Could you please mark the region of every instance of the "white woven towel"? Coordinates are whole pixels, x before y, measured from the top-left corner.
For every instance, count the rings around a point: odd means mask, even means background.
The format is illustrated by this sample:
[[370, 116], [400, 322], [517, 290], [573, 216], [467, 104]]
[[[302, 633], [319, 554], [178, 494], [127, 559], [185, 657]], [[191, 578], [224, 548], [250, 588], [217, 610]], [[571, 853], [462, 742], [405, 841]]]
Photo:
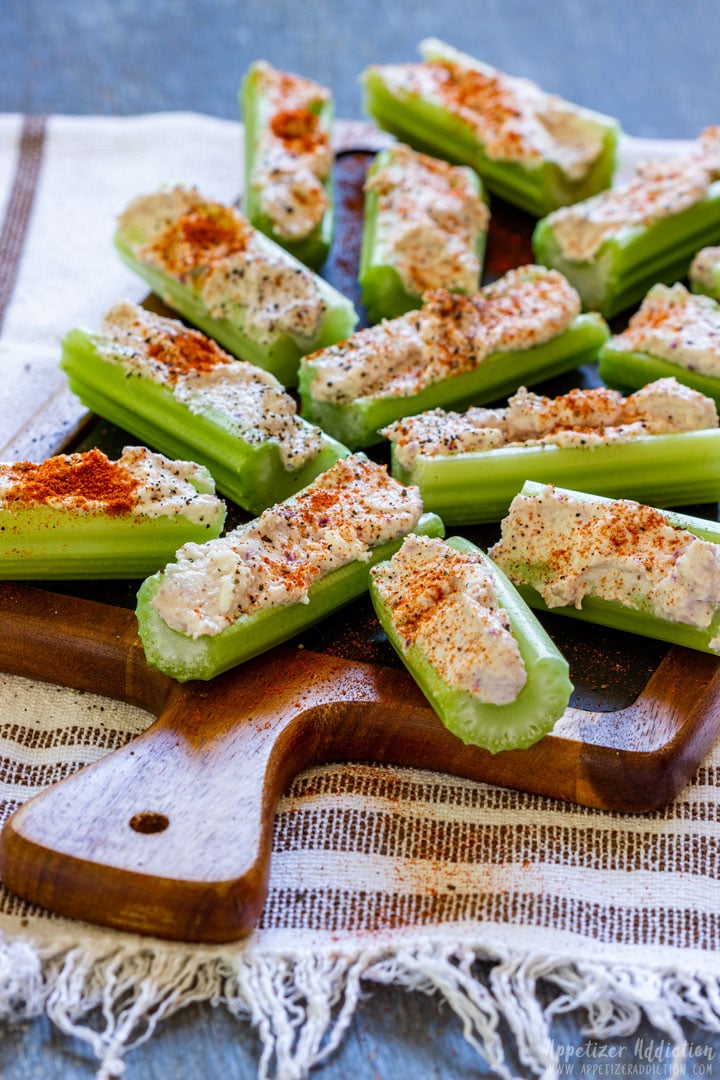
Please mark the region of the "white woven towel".
[[[672, 806], [646, 817], [599, 813], [463, 780], [405, 769], [358, 766], [317, 768], [298, 778], [281, 804], [276, 826], [269, 898], [258, 932], [245, 944], [209, 948], [176, 945], [98, 929], [48, 916], [0, 890], [0, 1015], [16, 1019], [46, 1010], [63, 1029], [87, 1039], [99, 1054], [102, 1076], [118, 1075], [123, 1051], [138, 1038], [148, 1038], [161, 1018], [195, 1000], [220, 1000], [257, 1021], [264, 1048], [259, 1074], [300, 1077], [334, 1048], [351, 1019], [363, 980], [440, 991], [464, 1021], [466, 1034], [506, 1076], [497, 1018], [508, 1020], [529, 1074], [554, 1075], [554, 1047], [535, 990], [538, 978], [557, 987], [564, 1008], [580, 1002], [589, 1012], [591, 1034], [599, 1036], [633, 1031], [644, 1012], [673, 1039], [682, 1039], [679, 1021], [686, 1017], [720, 1032], [720, 984], [715, 957], [720, 941], [720, 753], [715, 752]], [[134, 196], [169, 180], [191, 181], [212, 196], [232, 200], [240, 188], [240, 132], [237, 124], [190, 115], [132, 119], [51, 119], [43, 126], [0, 117], [0, 199], [7, 226], [0, 236], [0, 362], [4, 371], [0, 406], [0, 446], [12, 447], [64, 385], [56, 367], [62, 333], [79, 323], [95, 327], [104, 310], [123, 295], [138, 300], [146, 291], [115, 258], [111, 243], [114, 216]], [[22, 800], [141, 731], [151, 718], [125, 705], [4, 676], [0, 680], [0, 816], [3, 820]], [[105, 1027], [93, 1031], [82, 1018], [100, 1003]], [[472, 965], [478, 957], [495, 965], [489, 986]]]

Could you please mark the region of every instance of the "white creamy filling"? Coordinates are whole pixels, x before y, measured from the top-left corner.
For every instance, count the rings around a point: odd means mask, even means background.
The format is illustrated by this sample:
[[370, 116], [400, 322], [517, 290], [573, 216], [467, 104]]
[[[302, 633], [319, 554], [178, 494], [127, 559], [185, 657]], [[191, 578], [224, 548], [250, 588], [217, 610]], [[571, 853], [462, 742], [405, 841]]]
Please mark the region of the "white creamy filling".
[[288, 471], [298, 470], [318, 455], [322, 446], [322, 431], [298, 417], [296, 403], [275, 379], [276, 385], [256, 378], [239, 362], [200, 376], [188, 376], [179, 380], [175, 392], [177, 400], [186, 404], [192, 412], [203, 415], [219, 412], [229, 417], [239, 437], [252, 446], [259, 446], [270, 440], [277, 442], [280, 458], [284, 469]]
[[264, 511], [259, 517], [223, 537], [202, 545], [186, 544], [176, 553], [177, 562], [167, 567], [152, 604], [169, 627], [193, 638], [219, 633], [243, 615], [289, 603], [308, 603], [310, 586], [331, 571], [356, 560], [368, 560], [372, 548], [408, 533], [418, 522], [423, 508], [416, 488], [405, 488], [388, 476], [385, 469], [358, 455], [342, 460], [297, 495]]
[[489, 210], [479, 195], [468, 169], [437, 160], [416, 152], [401, 144], [387, 151], [387, 161], [369, 175], [364, 190], [375, 193], [377, 200], [375, 263], [394, 265], [407, 292], [418, 296], [428, 290], [441, 287], [468, 292], [477, 290], [481, 268], [477, 252], [479, 236], [488, 228]]
[[325, 310], [324, 303], [310, 271], [284, 254], [279, 250], [269, 249], [256, 234], [244, 251], [215, 261], [204, 276], [199, 292], [212, 318], [233, 320], [240, 312], [244, 313], [245, 326], [259, 344], [268, 345], [285, 332], [303, 345], [312, 342], [320, 330]]
[[141, 447], [125, 447], [118, 461], [141, 483], [136, 491], [137, 504], [133, 512], [148, 517], [181, 515], [196, 523], [201, 524], [216, 517], [222, 501], [213, 494], [214, 484], [207, 469], [191, 461], [171, 460], [164, 456]]
[[260, 188], [260, 207], [262, 212], [271, 222], [276, 234], [291, 241], [297, 241], [307, 236], [318, 228], [329, 205], [329, 201], [321, 180], [308, 168], [291, 168], [276, 161], [269, 153], [262, 169], [257, 170], [256, 179]]
[[[379, 68], [383, 81], [392, 93], [400, 97], [417, 95], [452, 113], [469, 126], [483, 146], [488, 157], [499, 161], [515, 161], [531, 165], [543, 161], [554, 162], [571, 181], [580, 181], [602, 152], [604, 131], [601, 125], [583, 110], [543, 90], [530, 80], [504, 74], [444, 44], [431, 41], [423, 51], [430, 62], [422, 64], [385, 65]], [[436, 59], [447, 65], [459, 90], [451, 84]]]
[[[233, 207], [223, 207], [205, 200], [193, 188], [175, 188], [136, 199], [120, 217], [120, 231], [136, 257], [142, 262], [174, 277], [197, 293], [212, 317], [240, 323], [259, 344], [268, 345], [285, 333], [304, 346], [312, 342], [319, 332], [325, 313], [325, 304], [313, 274], [309, 270], [264, 238]], [[222, 244], [215, 250], [210, 246], [175, 245], [186, 254], [187, 271], [168, 264], [162, 254], [164, 238], [179, 225], [187, 214], [202, 215], [207, 212], [212, 216], [220, 211], [238, 233], [240, 250], [224, 251]]]
[[417, 646], [446, 683], [477, 696], [481, 702], [502, 705], [515, 701], [527, 679], [526, 670], [506, 612], [499, 606], [491, 578], [478, 555], [457, 552], [439, 539], [409, 536], [392, 559], [372, 569], [374, 583], [406, 647]]
[[[136, 372], [170, 389], [176, 400], [198, 415], [222, 414], [239, 437], [252, 446], [258, 446], [270, 439], [276, 441], [283, 468], [289, 471], [297, 470], [316, 457], [322, 446], [321, 430], [298, 417], [296, 402], [273, 375], [249, 363], [236, 360], [217, 348], [217, 364], [209, 370], [192, 370], [179, 374], [170, 372], [167, 365], [149, 354], [153, 343], [165, 341], [182, 353], [182, 339], [188, 332], [180, 322], [157, 315], [131, 303], [121, 302], [113, 307], [104, 318], [102, 328], [103, 339], [97, 350], [108, 361], [122, 364], [127, 370]], [[190, 331], [194, 337], [199, 331]]]
[[717, 294], [720, 287], [720, 247], [714, 246], [709, 246], [700, 250], [693, 259], [689, 271], [689, 279], [692, 284], [710, 293]]
[[583, 598], [588, 595], [642, 609], [667, 620], [707, 629], [720, 606], [720, 545], [699, 539], [688, 531], [672, 527], [661, 512], [630, 501], [580, 500], [547, 485], [538, 496], [516, 496], [501, 527], [501, 539], [488, 553], [516, 584], [531, 584], [550, 608], [568, 605], [581, 607]]
[[306, 357], [313, 373], [311, 393], [315, 400], [342, 403], [370, 397], [408, 397], [441, 380], [475, 368], [488, 356], [496, 352], [520, 350], [547, 342], [567, 329], [580, 310], [580, 297], [560, 273], [537, 267], [524, 267], [509, 271], [505, 276], [471, 296], [454, 295], [442, 289], [428, 295], [421, 309], [357, 332], [345, 341]]
[[718, 415], [714, 401], [670, 377], [652, 383], [626, 398], [616, 391], [604, 388], [576, 390], [555, 399], [540, 396], [522, 387], [509, 400], [506, 409], [488, 409], [472, 407], [463, 414], [436, 409], [397, 421], [380, 432], [394, 444], [396, 460], [405, 468], [411, 468], [417, 457], [437, 457], [509, 447], [552, 445], [563, 447], [593, 446], [630, 441], [644, 435], [668, 434], [718, 427]]
[[610, 348], [644, 353], [666, 360], [698, 373], [715, 376], [720, 375], [720, 305], [709, 297], [691, 293], [680, 282], [670, 287], [658, 284], [651, 288], [638, 310], [631, 318], [627, 329], [608, 342]]
[[710, 184], [720, 176], [719, 148], [720, 144], [720, 126], [704, 130], [690, 154], [670, 161], [650, 161], [639, 166], [635, 178], [625, 184], [552, 212], [546, 220], [552, 225], [553, 235], [563, 257], [573, 263], [592, 260], [606, 240], [621, 237], [629, 230], [646, 227], [662, 219], [679, 213], [707, 197]]

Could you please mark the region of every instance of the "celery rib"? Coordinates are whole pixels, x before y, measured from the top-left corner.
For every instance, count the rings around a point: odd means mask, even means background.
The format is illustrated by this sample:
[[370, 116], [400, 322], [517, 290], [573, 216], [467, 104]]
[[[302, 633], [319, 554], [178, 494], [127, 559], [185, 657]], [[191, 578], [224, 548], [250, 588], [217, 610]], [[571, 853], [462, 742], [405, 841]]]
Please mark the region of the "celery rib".
[[[233, 625], [214, 636], [207, 635], [194, 639], [170, 628], [150, 603], [162, 584], [162, 574], [156, 574], [145, 581], [139, 590], [137, 612], [139, 632], [148, 663], [179, 681], [194, 679], [207, 680], [287, 640], [351, 601], [367, 590], [370, 566], [390, 557], [402, 542], [402, 537], [373, 549], [367, 562], [352, 562], [333, 571], [319, 580], [309, 589], [309, 603], [294, 603], [262, 609], [251, 615], [241, 615]], [[441, 536], [445, 533], [442, 521], [435, 514], [423, 514], [413, 531], [430, 536]]]
[[[610, 186], [614, 171], [619, 128], [616, 120], [585, 109], [579, 111], [588, 124], [594, 124], [602, 134], [601, 151], [581, 180], [572, 181], [551, 161], [521, 163], [489, 157], [472, 127], [448, 109], [410, 93], [393, 93], [383, 78], [382, 65], [369, 68], [364, 75], [364, 107], [378, 125], [420, 150], [475, 169], [492, 193], [539, 217], [562, 205], [578, 201]], [[447, 59], [448, 47], [439, 42], [428, 42], [421, 47], [424, 60]]]
[[447, 524], [476, 524], [501, 520], [525, 480], [577, 488], [599, 495], [630, 498], [656, 506], [676, 506], [718, 501], [720, 497], [720, 429], [711, 429], [664, 435], [646, 435], [620, 443], [581, 447], [540, 446], [512, 447], [431, 457], [418, 456], [408, 469], [397, 463], [395, 447], [392, 452], [392, 475], [402, 483], [418, 486], [425, 508], [439, 514]]
[[[709, 626], [705, 628], [668, 620], [656, 615], [652, 611], [589, 595], [584, 596], [579, 608], [569, 605], [549, 608], [533, 584], [538, 580], [539, 568], [525, 562], [518, 556], [505, 570], [513, 579], [516, 588], [530, 606], [535, 609], [594, 623], [680, 645], [718, 656], [718, 648], [710, 648], [710, 642], [720, 633], [720, 606], [716, 611]], [[716, 544], [720, 544], [720, 523], [668, 510], [662, 510], [669, 524], [679, 529], [684, 529], [701, 539]], [[557, 488], [559, 492], [581, 501], [587, 500], [613, 502], [586, 492]], [[527, 480], [521, 491], [522, 495], [531, 497], [540, 493], [543, 485]]]
[[[238, 96], [244, 127], [244, 157], [245, 173], [244, 206], [246, 216], [254, 226], [306, 265], [316, 269], [325, 261], [331, 246], [334, 229], [334, 205], [332, 173], [322, 185], [329, 204], [320, 223], [306, 236], [296, 240], [289, 239], [278, 233], [273, 222], [263, 212], [261, 206], [261, 188], [255, 177], [255, 172], [262, 130], [269, 120], [269, 105], [261, 89], [257, 65], [253, 63], [244, 77]], [[334, 111], [333, 103], [330, 99], [320, 105], [316, 110], [321, 130], [330, 138]]]
[[567, 707], [573, 687], [570, 681], [568, 664], [517, 591], [495, 564], [474, 545], [462, 537], [452, 537], [446, 542], [457, 551], [479, 553], [491, 577], [500, 606], [506, 610], [527, 674], [527, 681], [514, 702], [504, 705], [485, 704], [470, 692], [450, 685], [443, 679], [420, 648], [414, 644], [407, 647], [393, 624], [392, 615], [372, 582], [370, 588], [372, 601], [381, 624], [395, 650], [447, 728], [466, 743], [483, 747], [492, 753], [528, 747], [548, 733]]
[[[363, 230], [358, 278], [361, 289], [362, 300], [371, 323], [397, 317], [421, 306], [422, 296], [406, 289], [396, 265], [391, 261], [383, 261], [380, 243], [382, 229], [388, 226], [383, 223], [377, 192], [371, 189], [365, 192]], [[368, 179], [392, 163], [393, 151], [387, 148], [378, 154], [368, 173]], [[479, 230], [474, 248], [481, 273], [487, 240], [487, 229]], [[468, 169], [468, 177], [476, 193], [480, 198], [484, 197], [483, 185], [476, 173]], [[480, 272], [478, 278], [478, 288], [480, 283]]]
[[536, 224], [532, 241], [534, 254], [539, 261], [562, 272], [580, 293], [585, 308], [598, 311], [609, 319], [642, 299], [652, 285], [659, 282], [671, 284], [685, 276], [694, 255], [698, 249], [720, 239], [720, 180], [710, 185], [706, 198], [680, 212], [659, 220], [651, 225], [627, 227], [618, 236], [606, 238], [590, 261], [574, 261], [564, 256], [555, 238], [552, 219], [544, 218]]

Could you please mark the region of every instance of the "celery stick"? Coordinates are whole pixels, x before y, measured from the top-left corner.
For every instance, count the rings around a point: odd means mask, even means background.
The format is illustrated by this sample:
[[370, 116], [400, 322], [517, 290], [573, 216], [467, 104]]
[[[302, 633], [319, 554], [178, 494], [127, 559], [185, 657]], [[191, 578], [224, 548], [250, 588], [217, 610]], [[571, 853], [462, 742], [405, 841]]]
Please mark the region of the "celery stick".
[[394, 648], [447, 728], [466, 743], [483, 747], [492, 753], [528, 747], [547, 734], [566, 709], [573, 688], [569, 678], [568, 664], [513, 586], [493, 562], [473, 544], [461, 537], [452, 537], [446, 543], [455, 550], [478, 555], [490, 575], [499, 604], [506, 612], [527, 673], [527, 680], [514, 701], [501, 705], [485, 703], [469, 691], [447, 682], [416, 643], [408, 645], [394, 623], [391, 608], [384, 602], [373, 579], [369, 590], [380, 622]]
[[538, 261], [562, 272], [580, 293], [585, 308], [598, 311], [608, 319], [639, 301], [653, 284], [660, 282], [671, 283], [685, 277], [694, 254], [698, 249], [720, 238], [720, 180], [709, 185], [706, 197], [685, 209], [646, 225], [624, 225], [602, 242], [592, 257], [586, 260], [573, 260], [564, 255], [556, 238], [552, 214], [538, 222], [533, 235], [533, 250]]
[[[0, 578], [7, 580], [95, 579], [144, 577], [166, 564], [180, 546], [189, 541], [200, 542], [220, 536], [225, 518], [225, 505], [215, 497], [212, 478], [204, 467], [187, 462], [172, 463], [141, 448], [126, 448], [118, 462], [111, 462], [97, 449], [83, 454], [61, 455], [39, 464], [17, 463], [0, 465]], [[138, 456], [153, 463], [147, 482], [141, 478], [127, 505], [112, 503], [111, 485], [119, 469], [139, 477], [128, 458]], [[156, 493], [167, 479], [177, 488], [175, 496], [162, 498]], [[149, 499], [150, 512], [143, 512], [139, 501], [144, 491]], [[98, 477], [101, 471], [101, 482], [88, 486], [88, 473]], [[107, 486], [106, 495], [94, 495], [95, 487]], [[158, 469], [164, 468], [165, 481]]]
[[[518, 539], [517, 549], [513, 555], [501, 559], [500, 565], [529, 605], [533, 608], [600, 624], [680, 645], [716, 655], [720, 649], [720, 642], [715, 641], [720, 631], [720, 605], [716, 608], [709, 625], [704, 627], [661, 617], [654, 613], [649, 602], [630, 598], [626, 605], [618, 600], [609, 600], [590, 594], [583, 597], [580, 607], [570, 605], [549, 607], [536, 588], [547, 576], [547, 566], [531, 563], [522, 556], [522, 540]], [[673, 528], [685, 530], [701, 539], [714, 544], [720, 544], [720, 523], [667, 510], [663, 510], [662, 514]], [[613, 500], [578, 491], [556, 488], [557, 492], [582, 502], [594, 502], [610, 504]], [[532, 481], [526, 481], [519, 495], [530, 498], [540, 495], [544, 485]], [[566, 546], [573, 542], [567, 533], [563, 540]], [[494, 548], [489, 551], [491, 558], [497, 558]]]
[[[233, 208], [207, 202], [190, 189], [176, 188], [169, 192], [136, 200], [121, 217], [115, 237], [115, 246], [120, 256], [167, 304], [225, 347], [230, 353], [268, 370], [286, 386], [296, 385], [298, 359], [306, 353], [342, 340], [352, 332], [358, 317], [350, 301], [258, 230], [254, 230]], [[169, 203], [177, 193], [211, 220], [222, 213], [248, 241], [253, 253], [249, 258], [265, 273], [267, 283], [280, 271], [291, 278], [295, 274], [313, 290], [321, 311], [317, 330], [308, 338], [280, 329], [267, 329], [261, 333], [247, 319], [248, 305], [233, 293], [221, 305], [222, 313], [212, 313], [202, 295], [202, 284], [212, 269], [226, 268], [231, 280], [236, 270], [245, 273], [242, 255], [209, 259], [201, 245], [196, 250], [196, 264], [188, 273], [174, 273], [164, 269], [145, 254], [146, 247], [157, 235], [146, 206], [165, 196]], [[274, 289], [261, 313], [269, 318], [273, 310], [290, 309], [282, 290]]]
[[[431, 288], [444, 287], [461, 293], [479, 289], [487, 236], [488, 212], [483, 203], [484, 188], [476, 173], [468, 168], [453, 167], [442, 161], [414, 152], [406, 146], [386, 148], [378, 154], [368, 173], [365, 189], [364, 221], [359, 274], [363, 302], [371, 322], [398, 316], [421, 305], [422, 293]], [[422, 286], [414, 289], [404, 276], [398, 252], [387, 244], [395, 232], [401, 238], [403, 259], [412, 266], [413, 251], [420, 269], [414, 271]], [[386, 182], [387, 192], [380, 196], [374, 184], [380, 177], [392, 175]], [[466, 264], [476, 260], [477, 271], [471, 284], [467, 282]], [[441, 216], [448, 213], [449, 205], [455, 220], [448, 225]], [[477, 217], [478, 223], [475, 229], [468, 228], [471, 217]], [[453, 252], [452, 257], [443, 259], [443, 244], [446, 253]], [[465, 248], [466, 258], [461, 261], [458, 254]], [[394, 206], [399, 197], [401, 204], [399, 209]], [[458, 224], [464, 218], [463, 233]], [[417, 255], [418, 237], [422, 247]]]
[[[138, 594], [137, 612], [139, 631], [148, 663], [180, 681], [195, 679], [207, 680], [287, 640], [367, 591], [370, 567], [377, 562], [389, 557], [400, 545], [402, 537], [372, 549], [369, 561], [355, 561], [342, 566], [321, 578], [309, 589], [309, 603], [295, 603], [261, 609], [253, 614], [241, 615], [232, 625], [215, 636], [205, 635], [194, 639], [170, 628], [151, 603], [162, 583], [162, 575], [155, 575], [143, 583]], [[423, 514], [414, 531], [424, 535], [441, 536], [445, 532], [441, 520], [434, 514]]]
[[720, 429], [708, 429], [665, 435], [645, 435], [624, 442], [582, 447], [562, 447], [558, 445], [501, 447], [491, 450], [458, 453], [445, 456], [417, 456], [409, 469], [397, 461], [394, 445], [392, 451], [392, 473], [401, 483], [419, 486], [425, 509], [438, 513], [447, 524], [467, 524], [500, 521], [526, 479], [581, 489], [600, 495], [630, 498], [661, 507], [712, 502], [720, 500]]
[[[291, 125], [303, 125], [296, 131], [293, 127], [294, 138], [286, 138], [277, 147], [268, 164], [277, 171], [272, 181], [277, 182], [277, 173], [282, 169], [284, 182], [291, 184], [293, 168], [303, 168], [306, 160], [311, 154], [329, 146], [334, 108], [330, 92], [309, 80], [273, 69], [260, 60], [251, 65], [243, 80], [239, 96], [244, 125], [245, 175], [244, 205], [245, 213], [253, 225], [306, 265], [317, 268], [325, 261], [331, 245], [334, 225], [332, 169], [313, 170], [327, 204], [318, 223], [305, 230], [283, 231], [263, 207], [263, 193], [269, 181], [263, 170], [268, 149], [280, 141], [273, 132], [283, 105]], [[288, 201], [292, 212], [298, 214], [291, 195]], [[301, 195], [307, 202], [307, 191], [301, 191]], [[279, 91], [274, 95], [274, 87], [279, 84]]]
[[[482, 99], [484, 87], [515, 86], [523, 94], [523, 85], [441, 42], [431, 38], [420, 46], [424, 65], [374, 65], [364, 73], [365, 107], [379, 125], [418, 149], [474, 168], [491, 191], [539, 217], [559, 206], [577, 201], [607, 187], [612, 180], [619, 128], [615, 120], [548, 95], [546, 109], [557, 111], [574, 129], [592, 140], [594, 145], [587, 162], [577, 170], [567, 170], [537, 150], [520, 160], [513, 160], [514, 149], [491, 153], [468, 113], [477, 108], [478, 124], [482, 127], [482, 105], [459, 107], [439, 96], [396, 77], [404, 67], [432, 71], [432, 65], [441, 64], [457, 78], [479, 84], [479, 93], [469, 95], [477, 101]], [[533, 86], [532, 93], [538, 97], [537, 108], [543, 93]], [[495, 119], [491, 108], [489, 119], [491, 126]]]
[[338, 404], [314, 399], [312, 393], [314, 373], [313, 357], [304, 358], [300, 365], [299, 388], [303, 415], [352, 449], [369, 446], [382, 440], [378, 430], [399, 418], [441, 406], [489, 403], [525, 385], [532, 385], [595, 360], [601, 346], [609, 336], [609, 329], [601, 317], [592, 312], [576, 317], [568, 329], [547, 342], [529, 348], [499, 352], [487, 356], [473, 369], [428, 385], [418, 393], [404, 397], [375, 394], [347, 403]]
[[[294, 469], [284, 467], [277, 438], [267, 437], [260, 441], [243, 421], [241, 400], [235, 409], [205, 406], [198, 412], [176, 397], [170, 376], [159, 381], [123, 364], [122, 340], [75, 329], [64, 337], [61, 366], [68, 376], [70, 387], [88, 408], [172, 457], [189, 458], [205, 465], [215, 479], [219, 491], [253, 514], [299, 490], [348, 452], [346, 448], [302, 420], [299, 426], [318, 436], [318, 451], [314, 457]], [[138, 319], [152, 316], [138, 308]]]

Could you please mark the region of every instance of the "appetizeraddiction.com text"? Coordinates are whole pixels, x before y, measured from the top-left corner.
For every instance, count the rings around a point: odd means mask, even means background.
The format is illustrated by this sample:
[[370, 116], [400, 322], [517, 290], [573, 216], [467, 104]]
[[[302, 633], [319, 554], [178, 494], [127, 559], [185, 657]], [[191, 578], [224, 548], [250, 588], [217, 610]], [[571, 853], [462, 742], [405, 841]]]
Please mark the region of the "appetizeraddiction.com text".
[[671, 1040], [639, 1037], [630, 1042], [613, 1044], [587, 1040], [579, 1044], [553, 1042], [558, 1078], [630, 1078], [642, 1077], [646, 1080], [681, 1077], [720, 1077], [720, 1063], [716, 1048], [709, 1044], [697, 1042], [676, 1043]]

